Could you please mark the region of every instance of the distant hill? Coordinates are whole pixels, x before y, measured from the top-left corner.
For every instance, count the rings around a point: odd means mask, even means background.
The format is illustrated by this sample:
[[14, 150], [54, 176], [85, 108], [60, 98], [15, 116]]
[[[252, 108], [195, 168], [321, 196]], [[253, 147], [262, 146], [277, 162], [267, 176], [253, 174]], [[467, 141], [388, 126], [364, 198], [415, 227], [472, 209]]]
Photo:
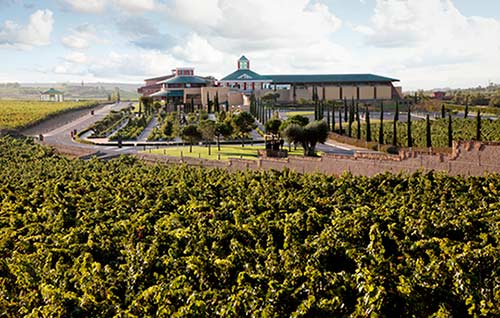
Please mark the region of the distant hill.
[[130, 99], [134, 100], [138, 98], [137, 89], [142, 85], [138, 84], [110, 83], [83, 83], [78, 84], [74, 83], [63, 83], [59, 84], [49, 83], [8, 83], [6, 84], [0, 84], [0, 99], [5, 99], [36, 100], [40, 98], [40, 92], [48, 90], [50, 88], [54, 88], [65, 93], [65, 99], [71, 100], [82, 99], [107, 99], [109, 95], [113, 94], [118, 88], [122, 99], [126, 100]]

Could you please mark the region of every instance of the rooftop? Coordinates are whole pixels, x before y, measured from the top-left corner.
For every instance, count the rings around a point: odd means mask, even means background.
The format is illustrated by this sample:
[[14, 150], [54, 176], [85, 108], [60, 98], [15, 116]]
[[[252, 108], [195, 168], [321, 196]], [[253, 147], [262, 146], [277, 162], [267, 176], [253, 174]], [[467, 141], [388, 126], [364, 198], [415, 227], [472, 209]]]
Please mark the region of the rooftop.
[[234, 81], [247, 80], [270, 81], [270, 79], [265, 76], [260, 75], [248, 69], [239, 69], [220, 80], [223, 81]]
[[263, 77], [270, 79], [273, 83], [278, 84], [308, 83], [340, 83], [363, 82], [396, 82], [400, 80], [396, 79], [372, 74], [313, 74], [309, 75], [264, 75]]
[[64, 93], [53, 88], [50, 88], [50, 89], [44, 92], [42, 92], [42, 94], [47, 95], [61, 95]]
[[206, 84], [207, 80], [198, 76], [176, 76], [176, 77], [163, 81], [162, 81], [158, 83], [165, 84]]

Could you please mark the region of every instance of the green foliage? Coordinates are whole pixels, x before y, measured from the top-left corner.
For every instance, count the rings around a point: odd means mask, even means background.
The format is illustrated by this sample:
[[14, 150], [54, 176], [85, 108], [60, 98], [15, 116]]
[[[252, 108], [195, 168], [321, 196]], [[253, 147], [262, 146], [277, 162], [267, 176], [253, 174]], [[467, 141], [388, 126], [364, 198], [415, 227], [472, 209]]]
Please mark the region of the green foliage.
[[247, 112], [241, 112], [232, 118], [232, 124], [234, 133], [242, 140], [242, 146], [244, 146], [243, 139], [249, 133], [256, 127], [255, 120], [251, 114]]
[[5, 137], [0, 140], [0, 277], [0, 309], [4, 317], [500, 317], [500, 286], [499, 175], [465, 178], [432, 173], [406, 176], [385, 174], [372, 177], [302, 175], [288, 171], [251, 172], [243, 171], [232, 173], [216, 169], [194, 169], [183, 167], [146, 166], [126, 157], [111, 162], [91, 161], [73, 161], [55, 156], [50, 149]]
[[131, 111], [127, 108], [120, 111], [112, 111], [105, 117], [101, 120], [95, 123], [90, 127], [86, 130], [93, 131], [89, 138], [106, 138], [110, 136], [130, 115]]
[[143, 115], [143, 116], [129, 118], [129, 120], [126, 126], [119, 130], [116, 134], [112, 135], [109, 139], [112, 140], [119, 140], [120, 138], [123, 140], [136, 140], [141, 134], [147, 126], [152, 119], [152, 115], [147, 116]]
[[31, 101], [7, 100], [0, 100], [0, 129], [18, 129], [30, 126], [56, 115], [72, 110], [95, 107], [99, 104], [95, 101], [75, 102], [53, 102]]
[[265, 128], [267, 133], [274, 134], [278, 134], [280, 130], [281, 124], [282, 126], [282, 122], [280, 119], [276, 118], [272, 118], [265, 123]]
[[297, 124], [289, 124], [283, 132], [284, 136], [288, 142], [297, 144], [301, 144], [304, 150], [304, 156], [315, 156], [315, 148], [318, 143], [324, 143], [327, 139], [329, 130], [326, 122], [324, 120], [320, 121], [316, 121], [309, 124], [304, 127]]
[[[452, 121], [453, 139], [456, 141], [463, 140], [468, 141], [477, 139], [477, 118], [471, 118], [467, 119], [459, 118], [454, 118]], [[448, 133], [449, 119], [440, 119], [432, 120], [431, 143], [433, 147], [441, 148], [448, 146]], [[481, 139], [483, 141], [491, 142], [500, 141], [500, 120], [495, 120], [482, 118], [480, 123]], [[427, 143], [426, 136], [426, 120], [411, 121], [412, 147], [426, 147]], [[403, 146], [408, 145], [408, 126], [407, 122], [397, 122], [397, 135], [398, 145]], [[388, 125], [384, 125], [384, 140], [392, 140], [393, 131], [393, 127]], [[362, 139], [366, 138], [366, 127], [362, 124]], [[371, 129], [380, 129], [379, 123], [371, 123]]]

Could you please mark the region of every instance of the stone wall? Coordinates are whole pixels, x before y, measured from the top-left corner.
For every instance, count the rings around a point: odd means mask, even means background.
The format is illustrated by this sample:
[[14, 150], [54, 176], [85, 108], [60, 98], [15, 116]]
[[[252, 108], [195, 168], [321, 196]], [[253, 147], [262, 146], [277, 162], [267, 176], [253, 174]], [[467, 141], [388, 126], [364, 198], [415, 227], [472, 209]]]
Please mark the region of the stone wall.
[[455, 144], [451, 154], [429, 154], [404, 150], [398, 155], [393, 155], [381, 153], [358, 153], [354, 156], [324, 154], [321, 158], [312, 158], [296, 156], [291, 156], [285, 159], [263, 158], [256, 160], [232, 159], [228, 161], [217, 161], [193, 158], [164, 157], [159, 155], [141, 154], [137, 155], [140, 159], [150, 162], [160, 162], [170, 164], [177, 164], [182, 163], [192, 166], [198, 166], [230, 169], [228, 170], [261, 169], [268, 170], [272, 169], [279, 170], [286, 168], [302, 173], [313, 173], [318, 172], [333, 175], [340, 175], [346, 172], [350, 172], [354, 175], [370, 176], [384, 172], [401, 173], [411, 173], [419, 171], [442, 171], [451, 175], [480, 176], [486, 173], [500, 173], [500, 144], [491, 144], [476, 142], [461, 142]]

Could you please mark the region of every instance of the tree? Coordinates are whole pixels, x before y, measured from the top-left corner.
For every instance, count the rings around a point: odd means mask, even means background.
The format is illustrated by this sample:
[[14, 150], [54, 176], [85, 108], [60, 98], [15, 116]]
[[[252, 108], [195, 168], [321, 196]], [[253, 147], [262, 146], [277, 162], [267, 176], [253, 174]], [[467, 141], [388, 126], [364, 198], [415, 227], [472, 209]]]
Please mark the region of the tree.
[[441, 118], [443, 118], [443, 120], [446, 116], [446, 111], [445, 106], [443, 103], [441, 106]]
[[201, 120], [199, 124], [198, 129], [200, 132], [203, 138], [208, 144], [208, 154], [210, 157], [211, 153], [211, 143], [215, 137], [216, 131], [216, 125], [214, 121], [210, 120]]
[[266, 122], [265, 126], [266, 132], [271, 134], [275, 134], [277, 135], [279, 133], [282, 122], [280, 119], [276, 118], [272, 118], [272, 119]]
[[468, 117], [469, 109], [469, 100], [467, 97], [466, 102], [464, 113], [464, 118], [466, 119]]
[[336, 126], [335, 109], [335, 102], [333, 102], [332, 107], [332, 126], [331, 131], [335, 131]]
[[379, 135], [378, 142], [380, 145], [384, 144], [384, 136], [383, 119], [384, 119], [383, 114], [384, 116], [383, 107], [383, 102], [381, 102], [380, 120], [379, 129]]
[[217, 146], [219, 152], [220, 150], [220, 137], [222, 136], [225, 138], [229, 138], [233, 133], [233, 128], [228, 122], [224, 121], [220, 122], [219, 121], [216, 125], [215, 134], [217, 138]]
[[242, 112], [240, 113], [234, 117], [232, 123], [234, 130], [240, 138], [242, 143], [242, 147], [244, 147], [244, 137], [256, 127], [255, 122], [255, 120], [252, 115], [247, 112]]
[[370, 115], [370, 113], [367, 106], [366, 109], [366, 114], [365, 118], [366, 124], [366, 140], [367, 142], [371, 142], [372, 141], [371, 132]]
[[208, 113], [212, 113], [211, 107], [211, 103], [209, 93], [207, 90], [207, 111]]
[[202, 137], [202, 136], [196, 125], [187, 125], [182, 131], [182, 132], [181, 136], [183, 140], [189, 143], [190, 147], [190, 154], [192, 151], [192, 144], [198, 142]]
[[352, 137], [352, 127], [354, 115], [353, 117], [354, 102], [354, 98], [349, 106], [348, 113], [348, 136], [351, 137]]
[[215, 95], [214, 102], [214, 111], [218, 113], [220, 111], [219, 106], [220, 108], [219, 101], [218, 91], [217, 90]]
[[477, 113], [476, 130], [476, 140], [479, 141], [481, 140], [481, 115], [479, 109]]
[[409, 106], [408, 108], [407, 126], [407, 134], [408, 144], [408, 148], [412, 148], [413, 144], [411, 126], [411, 110]]
[[396, 114], [398, 113], [395, 113], [393, 123], [393, 129], [392, 144], [393, 146], [397, 146], [397, 116]]
[[427, 148], [431, 148], [432, 146], [431, 129], [431, 125], [429, 115], [428, 113], [426, 116], [426, 146]]
[[342, 109], [339, 109], [339, 134], [342, 135], [343, 135], [342, 120], [343, 122], [342, 115]]
[[357, 138], [358, 140], [361, 139], [361, 123], [359, 111], [359, 104], [357, 101], [356, 105], [356, 109], [355, 111], [356, 115], [357, 129]]
[[142, 96], [141, 98], [140, 96], [140, 102], [144, 107], [144, 113], [147, 115], [151, 114], [151, 108], [153, 100], [151, 97], [146, 96]]
[[347, 100], [348, 99], [344, 98], [344, 118], [347, 123], [348, 120], [348, 109]]
[[305, 156], [315, 156], [315, 148], [318, 143], [324, 143], [328, 136], [328, 128], [327, 123], [323, 120], [319, 121], [315, 121], [311, 123], [304, 127], [296, 124], [291, 124], [285, 129], [283, 133], [286, 139], [290, 142], [296, 143], [300, 143], [303, 147]]
[[399, 121], [399, 100], [396, 100], [396, 104], [395, 113], [394, 119], [395, 121]]
[[451, 114], [448, 114], [448, 147], [452, 147], [453, 143], [453, 138], [452, 123], [452, 119]]
[[305, 126], [309, 123], [309, 119], [307, 117], [299, 115], [295, 115], [291, 117], [290, 117], [281, 123], [279, 130], [282, 132], [291, 124], [296, 124], [300, 126]]
[[195, 111], [194, 98], [191, 98], [191, 107], [190, 111], [193, 112]]

